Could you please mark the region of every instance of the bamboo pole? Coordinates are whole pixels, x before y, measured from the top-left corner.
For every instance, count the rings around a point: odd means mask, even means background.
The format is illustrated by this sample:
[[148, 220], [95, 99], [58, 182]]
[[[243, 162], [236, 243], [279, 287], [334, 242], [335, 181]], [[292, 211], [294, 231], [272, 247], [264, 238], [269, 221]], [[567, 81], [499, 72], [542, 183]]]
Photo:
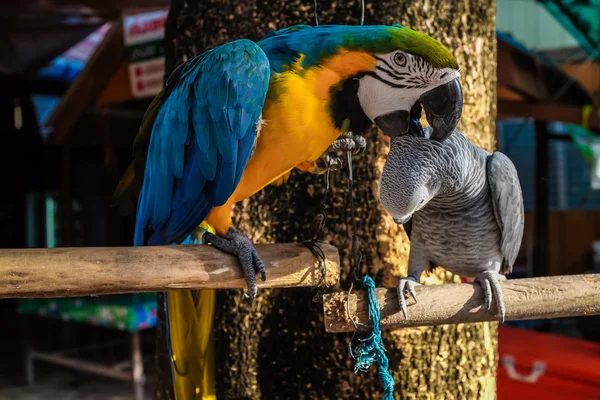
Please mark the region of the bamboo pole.
[[[506, 310], [506, 320], [519, 320], [557, 318], [571, 316], [600, 315], [600, 274], [588, 274], [507, 280], [501, 282]], [[494, 321], [498, 320], [495, 310], [496, 302], [492, 302], [492, 311], [488, 312], [483, 306], [484, 300], [482, 289], [479, 284], [446, 284], [442, 285], [422, 286], [416, 287], [418, 303], [408, 298], [408, 319], [405, 320], [399, 308], [396, 290], [380, 288], [375, 290], [381, 314], [381, 329], [421, 326]], [[354, 331], [354, 326], [347, 315], [347, 292], [338, 292], [324, 295], [324, 312], [325, 328], [327, 332], [334, 333]], [[356, 291], [351, 294], [349, 306], [350, 314], [361, 330], [370, 328], [366, 292]]]
[[[21, 249], [0, 250], [0, 298], [51, 297], [63, 297], [125, 293], [162, 291], [174, 289], [199, 289], [206, 288], [225, 289], [241, 289], [247, 287], [237, 258], [205, 245], [181, 245], [175, 246], [89, 248]], [[264, 283], [258, 278], [258, 288], [291, 287], [314, 287], [322, 285], [322, 274], [320, 265], [309, 249], [301, 244], [256, 245], [267, 269], [267, 279]], [[339, 254], [335, 247], [320, 243], [326, 257], [326, 286], [332, 285], [339, 280]]]

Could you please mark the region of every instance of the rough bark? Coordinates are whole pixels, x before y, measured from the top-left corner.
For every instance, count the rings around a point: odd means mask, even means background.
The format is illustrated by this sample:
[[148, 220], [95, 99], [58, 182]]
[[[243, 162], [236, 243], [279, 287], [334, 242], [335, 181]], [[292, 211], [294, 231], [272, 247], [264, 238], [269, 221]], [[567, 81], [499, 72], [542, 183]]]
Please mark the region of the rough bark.
[[[219, 293], [216, 318], [217, 358], [217, 388], [220, 399], [321, 399], [325, 398], [364, 399], [381, 397], [380, 388], [374, 368], [367, 374], [354, 374], [348, 348], [349, 334], [326, 334], [323, 327], [322, 304], [312, 301], [315, 291], [304, 289], [262, 290], [253, 305], [249, 304], [240, 291], [224, 291]], [[461, 68], [465, 99], [464, 113], [460, 127], [475, 143], [489, 149], [493, 147], [495, 128], [495, 1], [484, 0], [399, 2], [393, 0], [367, 1], [365, 24], [398, 23], [429, 34], [453, 49]], [[496, 324], [485, 323], [396, 330], [385, 334], [390, 366], [396, 381], [396, 397], [415, 399], [493, 398], [495, 391], [496, 357]], [[173, 0], [171, 19], [176, 23], [167, 27], [167, 42], [179, 62], [201, 49], [244, 37], [257, 40], [268, 31], [298, 23], [314, 24], [312, 1], [288, 0]], [[356, 180], [361, 184], [354, 191], [358, 214], [358, 229], [364, 261], [361, 274], [369, 273], [382, 286], [393, 286], [406, 269], [409, 243], [402, 231], [391, 220], [376, 200], [377, 184], [389, 145], [388, 140], [373, 130], [366, 136], [369, 142], [366, 152], [354, 159]], [[310, 224], [324, 193], [324, 178], [294, 172], [285, 187], [270, 187], [238, 206], [234, 222], [257, 243], [301, 241], [307, 237]], [[342, 281], [334, 290], [347, 289], [350, 284], [348, 227], [350, 223], [346, 173], [337, 173], [332, 178], [333, 190], [326, 203], [329, 214], [325, 240], [339, 247], [342, 264]], [[319, 1], [319, 23], [356, 24], [360, 15], [360, 2], [325, 1]], [[428, 278], [432, 283], [447, 278], [444, 273]], [[157, 393], [157, 398], [168, 398], [168, 393]], [[173, 59], [167, 59], [167, 65], [173, 65]]]

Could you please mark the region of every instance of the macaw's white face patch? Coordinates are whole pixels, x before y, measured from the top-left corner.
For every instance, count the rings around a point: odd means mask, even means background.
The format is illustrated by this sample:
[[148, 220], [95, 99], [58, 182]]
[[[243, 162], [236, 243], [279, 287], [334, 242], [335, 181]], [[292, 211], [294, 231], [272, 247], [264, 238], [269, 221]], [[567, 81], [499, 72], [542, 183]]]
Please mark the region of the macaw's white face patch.
[[377, 61], [375, 68], [360, 79], [358, 95], [361, 106], [366, 115], [373, 121], [380, 116], [402, 110], [409, 112], [413, 106], [423, 94], [437, 87], [460, 77], [459, 71], [450, 68], [434, 69], [429, 62], [420, 57], [400, 51], [395, 51], [390, 53], [375, 56]]

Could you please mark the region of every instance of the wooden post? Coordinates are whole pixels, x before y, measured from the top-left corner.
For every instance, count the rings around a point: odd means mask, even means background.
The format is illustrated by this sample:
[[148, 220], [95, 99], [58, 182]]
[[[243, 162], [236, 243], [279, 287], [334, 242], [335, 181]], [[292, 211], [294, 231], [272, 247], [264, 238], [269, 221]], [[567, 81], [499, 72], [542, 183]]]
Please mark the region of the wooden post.
[[[600, 274], [558, 276], [501, 281], [506, 309], [506, 320], [523, 320], [595, 315], [600, 314]], [[405, 320], [399, 308], [396, 289], [375, 289], [381, 313], [381, 323], [382, 329], [491, 321], [498, 321], [495, 311], [495, 300], [492, 305], [492, 312], [485, 311], [483, 293], [480, 284], [445, 284], [443, 285], [421, 286], [416, 287], [418, 303], [408, 299], [408, 319]], [[330, 333], [355, 331], [347, 313], [347, 292], [325, 294], [324, 302], [325, 330]], [[360, 327], [366, 329], [370, 328], [366, 292], [358, 291], [351, 294], [349, 307], [351, 316]]]
[[71, 168], [73, 164], [71, 150], [68, 146], [62, 147], [62, 175], [60, 201], [60, 242], [61, 246], [73, 246], [74, 229], [73, 224], [73, 208], [72, 185], [72, 172]]
[[145, 400], [144, 390], [145, 378], [141, 345], [140, 333], [141, 332], [137, 331], [131, 334], [132, 377], [134, 392], [135, 400]]
[[548, 220], [549, 204], [548, 182], [549, 152], [548, 130], [546, 121], [536, 120], [535, 125], [536, 148], [535, 159], [535, 245], [533, 271], [533, 276], [544, 276], [548, 275], [548, 253], [549, 249], [548, 246], [549, 236], [548, 232], [549, 224]]
[[[0, 298], [49, 297], [65, 297], [122, 293], [151, 292], [179, 289], [200, 289], [205, 288], [226, 289], [238, 289], [247, 288], [238, 259], [207, 245], [181, 245], [173, 246], [91, 248], [75, 248], [0, 250]], [[321, 266], [308, 248], [300, 244], [256, 245], [267, 269], [267, 281], [258, 280], [258, 288], [289, 287], [314, 287], [323, 285]], [[326, 275], [325, 284], [330, 286], [339, 280], [339, 256], [336, 248], [326, 244], [320, 244], [326, 258]]]

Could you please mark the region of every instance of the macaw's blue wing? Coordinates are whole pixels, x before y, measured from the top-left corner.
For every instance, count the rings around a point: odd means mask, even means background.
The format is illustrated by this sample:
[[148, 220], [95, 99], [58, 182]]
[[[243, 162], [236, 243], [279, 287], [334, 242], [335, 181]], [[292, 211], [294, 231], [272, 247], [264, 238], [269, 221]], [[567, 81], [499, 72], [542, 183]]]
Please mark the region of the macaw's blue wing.
[[204, 219], [213, 207], [223, 205], [231, 195], [238, 184], [250, 156], [256, 137], [256, 126], [262, 111], [270, 77], [269, 62], [265, 54], [253, 41], [239, 40], [206, 51], [189, 60], [176, 69], [168, 80], [163, 94], [165, 98], [156, 114], [150, 138], [142, 189], [138, 204], [134, 245], [172, 244], [182, 242]]

